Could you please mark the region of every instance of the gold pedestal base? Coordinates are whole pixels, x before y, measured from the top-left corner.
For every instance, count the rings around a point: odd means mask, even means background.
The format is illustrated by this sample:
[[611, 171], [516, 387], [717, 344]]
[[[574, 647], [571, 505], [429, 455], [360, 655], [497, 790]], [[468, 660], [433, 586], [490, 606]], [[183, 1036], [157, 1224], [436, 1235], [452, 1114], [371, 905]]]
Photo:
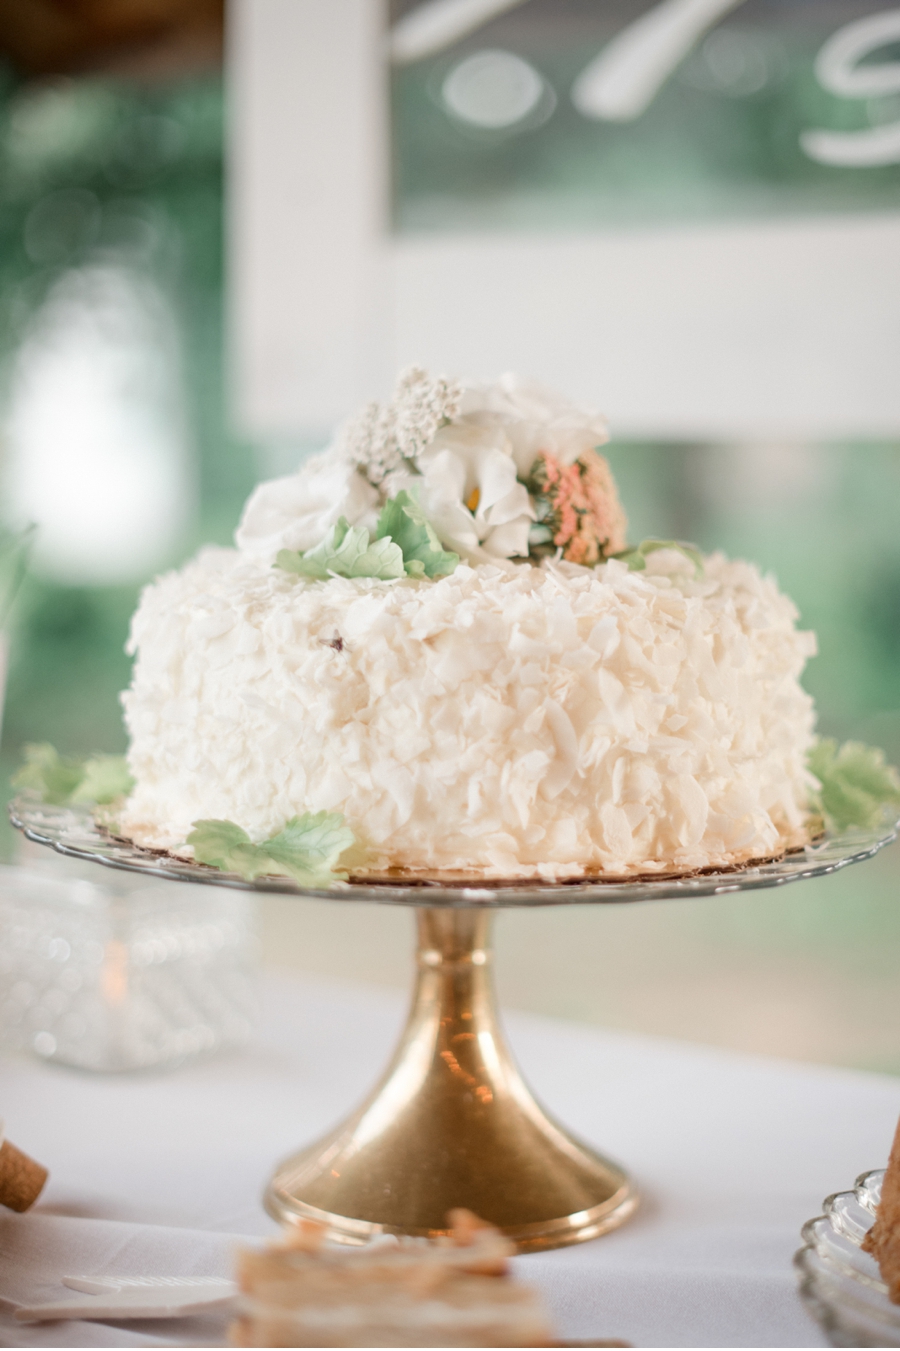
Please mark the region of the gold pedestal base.
[[357, 1245], [380, 1233], [433, 1236], [447, 1232], [447, 1211], [464, 1206], [499, 1227], [523, 1251], [551, 1248], [591, 1239], [623, 1223], [636, 1209], [637, 1195], [625, 1172], [571, 1137], [540, 1109], [516, 1070], [497, 1024], [490, 977], [490, 952], [486, 944], [490, 915], [483, 910], [419, 909], [418, 977], [410, 1015], [395, 1055], [383, 1079], [363, 1106], [331, 1134], [284, 1162], [277, 1170], [264, 1199], [269, 1213], [285, 1223], [314, 1218], [328, 1225], [335, 1240]]

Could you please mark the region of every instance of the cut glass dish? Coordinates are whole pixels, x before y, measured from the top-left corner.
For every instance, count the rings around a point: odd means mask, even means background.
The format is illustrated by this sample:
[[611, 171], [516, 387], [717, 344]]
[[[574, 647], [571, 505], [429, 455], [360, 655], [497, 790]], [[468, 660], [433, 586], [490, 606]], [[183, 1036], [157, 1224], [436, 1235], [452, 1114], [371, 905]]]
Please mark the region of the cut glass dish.
[[861, 1249], [861, 1242], [873, 1223], [885, 1170], [875, 1170], [859, 1176], [854, 1189], [829, 1196], [823, 1203], [824, 1214], [808, 1221], [801, 1232], [805, 1244], [797, 1253], [794, 1260], [800, 1274], [800, 1291], [808, 1309], [823, 1329], [831, 1345], [839, 1347], [900, 1347], [900, 1305], [891, 1302], [874, 1258]]
[[136, 874], [104, 875], [95, 869], [93, 880], [30, 868], [0, 867], [0, 1039], [5, 1046], [32, 1052], [41, 1058], [101, 1073], [173, 1066], [190, 1057], [244, 1044], [251, 1036], [255, 998], [254, 898], [242, 892], [168, 884]]

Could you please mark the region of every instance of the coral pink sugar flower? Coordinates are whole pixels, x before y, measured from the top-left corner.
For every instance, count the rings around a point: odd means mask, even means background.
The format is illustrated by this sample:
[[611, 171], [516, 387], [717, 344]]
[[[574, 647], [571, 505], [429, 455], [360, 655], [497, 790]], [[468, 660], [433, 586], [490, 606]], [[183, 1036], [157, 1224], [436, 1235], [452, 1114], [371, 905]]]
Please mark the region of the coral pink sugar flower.
[[550, 535], [553, 547], [562, 549], [564, 559], [590, 566], [626, 547], [627, 519], [621, 505], [608, 462], [594, 450], [585, 451], [572, 464], [564, 464], [546, 450], [540, 453], [531, 471], [529, 485], [537, 503], [539, 520]]

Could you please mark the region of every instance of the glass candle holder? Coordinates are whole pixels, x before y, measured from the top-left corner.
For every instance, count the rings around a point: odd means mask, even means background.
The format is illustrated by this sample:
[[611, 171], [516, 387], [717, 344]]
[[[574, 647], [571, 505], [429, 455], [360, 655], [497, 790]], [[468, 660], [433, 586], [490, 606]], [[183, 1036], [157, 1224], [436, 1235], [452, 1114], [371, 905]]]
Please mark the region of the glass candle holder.
[[26, 868], [0, 867], [0, 1032], [6, 1044], [51, 1060], [94, 1071], [117, 1071], [176, 1065], [189, 1057], [243, 1044], [253, 1031], [255, 932], [253, 896], [247, 893], [200, 885], [167, 882], [117, 885], [118, 879], [96, 881]]

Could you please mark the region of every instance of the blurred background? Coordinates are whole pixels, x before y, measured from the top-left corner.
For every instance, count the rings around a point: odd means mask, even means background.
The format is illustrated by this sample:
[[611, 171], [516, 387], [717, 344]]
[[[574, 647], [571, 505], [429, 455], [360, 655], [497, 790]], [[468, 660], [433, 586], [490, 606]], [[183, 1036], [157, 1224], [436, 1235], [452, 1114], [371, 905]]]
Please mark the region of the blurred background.
[[[29, 569], [7, 623], [9, 655], [0, 767], [5, 787], [27, 741], [48, 740], [67, 753], [124, 750], [118, 695], [130, 677], [123, 645], [141, 584], [209, 540], [227, 544], [254, 481], [292, 470], [360, 399], [388, 391], [396, 365], [409, 360], [486, 377], [513, 366], [607, 409], [615, 432], [610, 454], [633, 534], [683, 538], [757, 560], [791, 594], [821, 647], [806, 676], [824, 734], [869, 740], [900, 762], [900, 62], [900, 12], [869, 0], [425, 0], [235, 0], [226, 13], [214, 0], [0, 0], [0, 515], [8, 528], [39, 524]], [[510, 914], [499, 920], [499, 983], [507, 1005], [744, 1049], [900, 1072], [900, 848], [845, 874], [747, 898]], [[411, 936], [405, 913], [268, 898], [262, 910], [263, 961], [311, 973], [406, 985]], [[20, 848], [4, 817], [1, 838], [7, 860]]]

